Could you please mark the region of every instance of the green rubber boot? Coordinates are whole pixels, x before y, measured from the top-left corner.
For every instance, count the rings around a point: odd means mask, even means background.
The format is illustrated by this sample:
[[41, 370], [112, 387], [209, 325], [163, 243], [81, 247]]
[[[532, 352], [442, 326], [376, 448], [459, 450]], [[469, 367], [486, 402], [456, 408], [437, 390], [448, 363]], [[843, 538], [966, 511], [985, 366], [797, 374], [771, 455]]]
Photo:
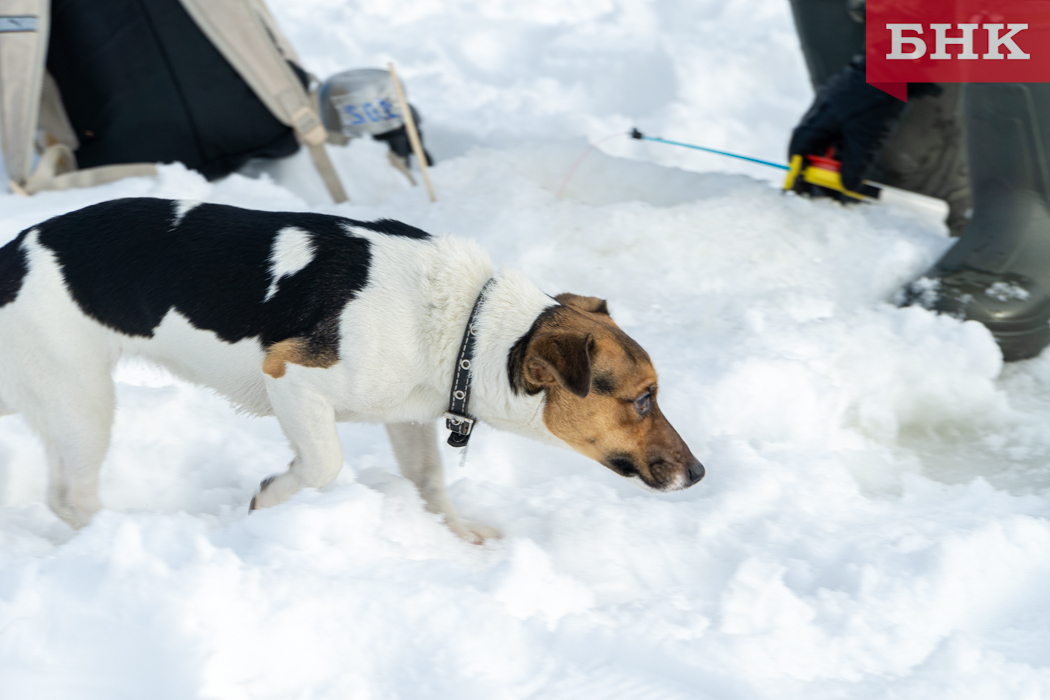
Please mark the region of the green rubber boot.
[[980, 322], [990, 329], [1008, 362], [1037, 356], [1050, 342], [1050, 208], [1050, 179], [1045, 144], [1050, 134], [1050, 84], [970, 84], [966, 88], [965, 110], [969, 160], [974, 207], [972, 217], [959, 240], [928, 273], [906, 289], [905, 304], [919, 304], [937, 311]]

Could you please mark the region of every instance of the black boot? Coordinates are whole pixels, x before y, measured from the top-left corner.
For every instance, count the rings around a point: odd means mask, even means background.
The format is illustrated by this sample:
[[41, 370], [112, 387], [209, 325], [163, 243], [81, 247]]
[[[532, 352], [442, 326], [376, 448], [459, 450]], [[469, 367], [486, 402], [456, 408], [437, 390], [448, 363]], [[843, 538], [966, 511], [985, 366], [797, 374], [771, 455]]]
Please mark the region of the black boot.
[[931, 309], [980, 322], [991, 330], [1008, 362], [1033, 357], [1050, 343], [1050, 202], [1050, 175], [1044, 142], [1050, 135], [1050, 84], [971, 84], [966, 87], [965, 112], [974, 213], [959, 240], [926, 275], [906, 289], [905, 304], [917, 303]]

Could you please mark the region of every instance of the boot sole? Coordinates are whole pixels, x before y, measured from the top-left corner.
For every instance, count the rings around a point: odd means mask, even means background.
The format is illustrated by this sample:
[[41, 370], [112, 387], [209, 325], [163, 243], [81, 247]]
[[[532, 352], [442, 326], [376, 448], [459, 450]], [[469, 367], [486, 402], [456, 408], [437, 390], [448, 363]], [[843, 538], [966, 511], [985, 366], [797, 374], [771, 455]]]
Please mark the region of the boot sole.
[[1010, 362], [1033, 358], [1040, 354], [1050, 343], [1050, 325], [1042, 325], [1032, 329], [1023, 331], [998, 331], [993, 328], [990, 329], [1003, 354], [1004, 361]]

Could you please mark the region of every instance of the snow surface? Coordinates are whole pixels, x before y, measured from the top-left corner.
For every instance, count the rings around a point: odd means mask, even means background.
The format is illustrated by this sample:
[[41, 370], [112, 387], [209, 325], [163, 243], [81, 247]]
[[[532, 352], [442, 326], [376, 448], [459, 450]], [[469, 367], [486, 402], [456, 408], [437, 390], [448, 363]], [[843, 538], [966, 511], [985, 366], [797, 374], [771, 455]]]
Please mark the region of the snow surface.
[[368, 140], [332, 152], [354, 203], [332, 207], [303, 156], [211, 184], [176, 164], [158, 177], [24, 199], [0, 194], [0, 243], [46, 217], [119, 196], [179, 197], [276, 210], [316, 210], [365, 219], [393, 216], [425, 229], [476, 238], [503, 264], [521, 268], [545, 289], [606, 296], [616, 319], [649, 350], [661, 374], [663, 408], [709, 471], [700, 485], [676, 495], [645, 494], [583, 457], [480, 428], [464, 464], [445, 450], [452, 495], [466, 517], [501, 527], [506, 538], [479, 548], [453, 538], [400, 475], [378, 426], [341, 426], [347, 466], [333, 485], [249, 517], [246, 506], [260, 479], [283, 468], [290, 454], [274, 420], [243, 417], [215, 395], [138, 364], [121, 367], [114, 443], [103, 470], [104, 512], [85, 530], [73, 533], [45, 507], [43, 451], [19, 417], [0, 418], [0, 699], [348, 698], [607, 699], [1043, 698], [1050, 689], [1050, 357], [1005, 366], [984, 327], [892, 305], [894, 291], [923, 271], [951, 243], [936, 221], [884, 207], [852, 208], [782, 196], [770, 184], [774, 171], [671, 147], [612, 137], [586, 159], [559, 201], [554, 195], [585, 145], [637, 125], [648, 133], [780, 161], [790, 129], [812, 96], [784, 0], [371, 0], [270, 0], [274, 11], [311, 70], [320, 74], [396, 61], [425, 122], [439, 201], [433, 205], [386, 163], [384, 146]]

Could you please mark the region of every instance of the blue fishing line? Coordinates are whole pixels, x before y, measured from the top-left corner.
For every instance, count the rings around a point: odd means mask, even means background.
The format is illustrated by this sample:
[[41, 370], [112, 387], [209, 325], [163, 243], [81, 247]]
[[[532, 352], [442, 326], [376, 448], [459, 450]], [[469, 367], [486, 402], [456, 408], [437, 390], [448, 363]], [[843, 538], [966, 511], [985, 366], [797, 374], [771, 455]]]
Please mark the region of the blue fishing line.
[[739, 159], [784, 170], [788, 170], [789, 166], [723, 151], [695, 145], [662, 139], [663, 138], [645, 136], [635, 128], [629, 133], [633, 139], [644, 140], [679, 146], [730, 157]]

